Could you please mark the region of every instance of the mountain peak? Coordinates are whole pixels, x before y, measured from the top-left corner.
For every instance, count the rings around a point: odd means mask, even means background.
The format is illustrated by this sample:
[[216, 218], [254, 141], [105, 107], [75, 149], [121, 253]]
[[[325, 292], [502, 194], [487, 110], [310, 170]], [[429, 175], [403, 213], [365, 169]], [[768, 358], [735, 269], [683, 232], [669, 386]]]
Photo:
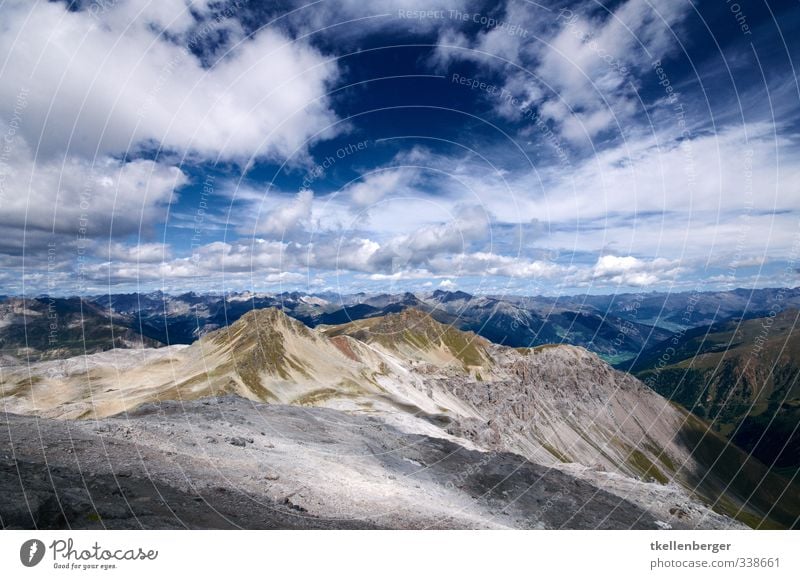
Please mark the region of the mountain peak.
[[265, 308], [255, 308], [249, 311], [239, 318], [231, 327], [268, 324], [294, 328], [301, 327], [307, 329], [302, 323], [286, 314], [283, 310], [277, 307], [267, 307]]
[[462, 291], [435, 290], [432, 295], [433, 299], [434, 299], [440, 302], [450, 302], [454, 301], [463, 300], [468, 301], [472, 299], [472, 295]]
[[301, 322], [289, 316], [279, 308], [272, 307], [250, 310], [231, 325], [209, 333], [205, 336], [205, 340], [220, 344], [228, 344], [239, 350], [249, 348], [257, 345], [261, 348], [276, 349], [278, 345], [283, 343], [285, 337], [291, 335], [306, 339], [315, 340], [318, 336]]

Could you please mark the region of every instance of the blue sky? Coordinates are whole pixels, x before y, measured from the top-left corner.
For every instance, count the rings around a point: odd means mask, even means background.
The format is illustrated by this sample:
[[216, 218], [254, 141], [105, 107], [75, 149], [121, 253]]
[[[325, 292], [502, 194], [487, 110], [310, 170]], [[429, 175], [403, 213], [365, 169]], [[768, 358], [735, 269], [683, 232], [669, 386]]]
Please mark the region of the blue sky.
[[800, 157], [797, 152], [800, 91], [796, 75], [800, 10], [795, 2], [555, 2], [551, 3], [394, 0], [291, 2], [165, 0], [161, 2], [22, 2], [0, 2], [0, 266], [0, 293], [93, 293], [161, 289], [168, 291], [423, 291], [444, 288], [490, 293], [542, 294], [796, 286], [800, 243]]

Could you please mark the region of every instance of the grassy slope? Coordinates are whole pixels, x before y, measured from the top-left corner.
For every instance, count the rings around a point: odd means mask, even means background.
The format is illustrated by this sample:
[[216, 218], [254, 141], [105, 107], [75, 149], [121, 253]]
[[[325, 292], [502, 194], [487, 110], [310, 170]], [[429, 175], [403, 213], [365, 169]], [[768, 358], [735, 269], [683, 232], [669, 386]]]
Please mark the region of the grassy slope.
[[757, 460], [709, 429], [706, 423], [689, 414], [687, 420], [679, 436], [681, 440], [692, 452], [693, 457], [706, 469], [702, 475], [684, 470], [682, 474], [685, 481], [716, 511], [735, 518], [754, 528], [797, 528], [800, 523], [800, 487], [768, 469]]
[[[662, 395], [676, 402], [712, 423], [713, 428], [769, 465], [774, 463], [779, 472], [792, 475], [800, 465], [800, 436], [797, 426], [800, 421], [800, 333], [796, 327], [800, 319], [800, 311], [789, 310], [777, 315], [771, 323], [765, 318], [719, 324], [688, 333], [679, 344], [666, 343], [654, 350], [646, 361], [636, 365], [637, 376]], [[658, 368], [660, 357], [669, 363]]]
[[369, 318], [330, 328], [325, 331], [327, 336], [349, 335], [358, 340], [369, 343], [375, 342], [391, 350], [399, 347], [425, 353], [438, 349], [448, 352], [466, 368], [472, 366], [481, 366], [490, 361], [489, 357], [484, 348], [484, 339], [474, 335], [437, 322], [426, 313], [410, 307], [398, 313], [375, 318]]

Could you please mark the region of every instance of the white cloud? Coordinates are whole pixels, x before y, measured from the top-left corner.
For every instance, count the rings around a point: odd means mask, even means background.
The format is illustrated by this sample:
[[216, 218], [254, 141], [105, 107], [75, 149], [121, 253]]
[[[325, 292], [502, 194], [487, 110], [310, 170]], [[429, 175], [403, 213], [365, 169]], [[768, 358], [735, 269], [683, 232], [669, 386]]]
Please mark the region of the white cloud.
[[[38, 146], [38, 155], [57, 155], [67, 151], [91, 158], [98, 154], [124, 152], [142, 145], [157, 145], [183, 153], [245, 162], [252, 157], [283, 158], [305, 153], [307, 140], [337, 120], [326, 97], [328, 84], [336, 78], [337, 66], [303, 41], [294, 41], [274, 27], [263, 28], [250, 39], [232, 34], [232, 40], [217, 60], [207, 67], [185, 47], [188, 43], [208, 44], [206, 28], [178, 2], [140, 4], [123, 0], [106, 3], [95, 17], [89, 10], [67, 11], [65, 3], [13, 0], [4, 4], [0, 52], [6, 56], [0, 87], [0, 116], [9, 116], [16, 93], [23, 88], [29, 89], [29, 101], [21, 131], [28, 142]], [[177, 35], [177, 39], [160, 34], [164, 28]]]
[[731, 266], [735, 268], [746, 267], [760, 267], [766, 264], [768, 260], [766, 255], [754, 256], [735, 256], [730, 263]]
[[[673, 282], [705, 267], [755, 268], [784, 259], [795, 248], [800, 176], [795, 142], [777, 134], [769, 122], [683, 136], [670, 107], [665, 101], [648, 105], [656, 138], [636, 129], [638, 73], [652, 74], [649, 63], [676, 48], [670, 27], [680, 24], [691, 5], [628, 0], [615, 4], [612, 15], [588, 3], [557, 24], [527, 3], [508, 2], [502, 18], [528, 31], [528, 38], [495, 28], [468, 38], [450, 19], [397, 19], [397, 9], [431, 9], [423, 0], [345, 0], [314, 5], [247, 39], [237, 18], [212, 19], [222, 3], [184, 1], [83, 3], [83, 10], [66, 11], [64, 2], [4, 3], [0, 49], [7, 57], [0, 88], [0, 130], [7, 135], [13, 117], [17, 134], [0, 167], [0, 268], [25, 272], [30, 283], [70, 279], [76, 231], [85, 228], [94, 260], [83, 273], [99, 283], [164, 282], [221, 278], [279, 284], [303, 283], [321, 272], [338, 272], [374, 282], [441, 279], [442, 288], [464, 276], [549, 280], [558, 286], [651, 286]], [[585, 144], [621, 123], [627, 140], [620, 146], [602, 145], [590, 159], [573, 158], [570, 170], [541, 163], [529, 174], [490, 169], [473, 157], [454, 158], [417, 146], [397, 154], [387, 166], [368, 172], [336, 194], [264, 195], [252, 184], [227, 194], [231, 213], [209, 209], [204, 225], [209, 236], [233, 226], [235, 235], [184, 251], [151, 241], [152, 228], [163, 226], [169, 212], [171, 228], [195, 227], [193, 208], [170, 206], [189, 177], [176, 166], [137, 158], [137, 149], [162, 146], [196, 160], [250, 163], [253, 157], [274, 160], [295, 155], [301, 163], [309, 145], [338, 120], [325, 93], [340, 73], [326, 55], [295, 35], [350, 19], [356, 22], [320, 33], [329, 37], [402, 24], [419, 33], [440, 29], [438, 63], [443, 66], [466, 57], [503, 75], [506, 90], [537, 110], [557, 131], [557, 141]], [[59, 262], [49, 276], [41, 272], [52, 239], [59, 240]], [[495, 98], [495, 112], [507, 119], [519, 118], [519, 108]], [[518, 135], [536, 141], [539, 129], [530, 123]], [[25, 108], [18, 115], [20, 89], [25, 89]], [[734, 275], [707, 278], [733, 284]], [[184, 50], [189, 44], [203, 52], [199, 56]], [[561, 253], [558, 262], [541, 257]]]
[[453, 218], [445, 222], [422, 226], [407, 234], [398, 235], [385, 242], [369, 259], [370, 266], [381, 271], [403, 269], [424, 265], [437, 256], [444, 254], [456, 254], [469, 251], [472, 242], [485, 242], [488, 236], [490, 217], [480, 207], [470, 206], [459, 207]]
[[528, 4], [508, 2], [505, 19], [536, 35], [539, 41], [533, 42], [524, 35], [509, 35], [499, 28], [480, 33], [471, 43], [461, 34], [448, 29], [441, 31], [434, 61], [442, 68], [455, 61], [468, 59], [503, 71], [505, 90], [520, 102], [512, 106], [510, 99], [493, 97], [494, 111], [508, 119], [522, 119], [520, 111], [532, 106], [544, 120], [554, 123], [561, 137], [571, 144], [587, 146], [605, 130], [615, 129], [621, 132], [640, 106], [635, 90], [638, 80], [635, 75], [654, 61], [679, 48], [672, 31], [690, 11], [690, 4], [682, 2], [653, 4], [647, 0], [628, 0], [616, 6], [611, 14], [593, 4], [561, 10], [544, 11]]
[[348, 187], [344, 192], [356, 207], [368, 207], [392, 195], [397, 196], [407, 194], [409, 185], [413, 182], [414, 176], [412, 172], [402, 169], [388, 169], [367, 174], [359, 181]]
[[642, 262], [637, 258], [630, 256], [619, 256], [607, 255], [599, 258], [594, 270], [595, 276], [602, 277], [610, 275], [616, 275], [622, 273], [626, 273], [641, 268]]
[[[371, 0], [367, 2], [360, 0], [338, 0], [331, 2], [309, 3], [305, 0], [293, 0], [292, 5], [300, 9], [289, 16], [288, 20], [296, 30], [305, 34], [313, 32], [335, 38], [339, 43], [350, 41], [356, 42], [368, 34], [377, 32], [383, 29], [400, 30], [412, 33], [428, 33], [441, 27], [453, 24], [449, 17], [449, 10], [464, 10], [474, 3], [470, 0], [448, 0], [433, 6], [429, 0]], [[441, 17], [429, 16], [429, 11], [440, 12]], [[408, 16], [415, 11], [423, 13], [422, 17]]]
[[256, 233], [281, 238], [289, 238], [307, 230], [311, 219], [314, 196], [312, 190], [301, 190], [292, 200], [278, 204], [274, 207], [266, 209], [261, 217], [262, 224], [257, 227]]
[[306, 276], [293, 272], [284, 272], [270, 273], [263, 276], [258, 276], [258, 280], [269, 284], [284, 283], [292, 284], [302, 282], [307, 280]]
[[427, 279], [438, 276], [425, 269], [416, 269], [412, 270], [406, 269], [390, 274], [385, 274], [377, 273], [366, 276], [366, 279], [373, 281], [393, 281], [391, 282], [401, 281]]
[[93, 162], [80, 157], [69, 156], [60, 160], [52, 159], [34, 161], [33, 152], [21, 137], [16, 137], [11, 144], [6, 167], [0, 168], [0, 199], [2, 203], [0, 214], [0, 225], [18, 229], [16, 235], [36, 230], [61, 235], [75, 236], [79, 233], [90, 239], [116, 237], [143, 231], [150, 232], [154, 224], [163, 222], [169, 202], [175, 198], [173, 191], [188, 182], [188, 177], [179, 169], [149, 160], [126, 162], [109, 157], [99, 157]]
[[[688, 227], [705, 225], [704, 214], [718, 223], [737, 219], [748, 214], [787, 212], [800, 210], [800, 198], [797, 194], [797, 184], [800, 177], [800, 164], [788, 161], [779, 165], [775, 157], [777, 147], [788, 151], [795, 147], [791, 142], [775, 135], [773, 126], [759, 124], [750, 124], [745, 126], [721, 130], [716, 135], [702, 135], [690, 140], [660, 142], [629, 142], [625, 146], [601, 152], [576, 169], [569, 180], [555, 179], [546, 201], [549, 214], [555, 220], [594, 219], [610, 215], [628, 215], [634, 218], [638, 213], [669, 212], [694, 220]], [[670, 226], [685, 221], [672, 217]]]
[[479, 251], [452, 256], [441, 256], [431, 261], [430, 267], [432, 272], [455, 274], [461, 276], [495, 276], [531, 279], [535, 278], [548, 279], [554, 279], [572, 272], [574, 268], [543, 260], [532, 260], [519, 256], [506, 256], [488, 252]]
[[486, 241], [489, 232], [490, 216], [479, 206], [464, 206], [459, 208], [453, 219], [440, 225], [423, 227], [406, 236], [402, 236], [393, 243], [397, 248], [404, 247], [416, 255], [429, 253], [452, 252], [464, 251], [472, 241]]
[[623, 286], [641, 287], [671, 280], [684, 271], [679, 262], [660, 258], [648, 261], [631, 256], [624, 256], [606, 255], [599, 258], [590, 273], [592, 283], [603, 282]]
[[162, 243], [137, 243], [133, 245], [128, 245], [118, 242], [113, 242], [107, 245], [99, 244], [95, 249], [95, 254], [101, 258], [105, 258], [115, 261], [129, 262], [149, 264], [160, 263], [171, 258], [172, 252], [170, 246]]
[[[793, 140], [775, 133], [775, 127], [766, 123], [751, 123], [745, 126], [724, 128], [712, 135], [705, 133], [679, 141], [668, 126], [658, 137], [635, 139], [616, 147], [609, 147], [576, 164], [568, 174], [556, 166], [499, 179], [471, 168], [453, 176], [478, 196], [478, 200], [495, 222], [523, 225], [533, 217], [541, 223], [534, 236], [524, 233], [525, 247], [534, 242], [540, 249], [596, 254], [608, 246], [619, 254], [687, 259], [730, 259], [733, 253], [787, 257], [791, 251], [800, 203], [800, 165]], [[779, 164], [776, 154], [783, 154]]]

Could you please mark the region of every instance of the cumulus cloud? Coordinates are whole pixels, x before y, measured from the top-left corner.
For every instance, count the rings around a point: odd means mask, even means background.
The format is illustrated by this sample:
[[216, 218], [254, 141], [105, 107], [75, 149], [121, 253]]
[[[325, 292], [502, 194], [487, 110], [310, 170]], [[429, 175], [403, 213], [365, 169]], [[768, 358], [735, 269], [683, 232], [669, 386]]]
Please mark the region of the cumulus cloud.
[[282, 238], [292, 237], [307, 230], [311, 219], [314, 196], [312, 190], [301, 190], [292, 200], [283, 202], [273, 207], [265, 209], [261, 220], [262, 224], [256, 227], [256, 233], [271, 236]]
[[219, 42], [199, 16], [204, 10], [203, 4], [193, 4], [191, 12], [184, 2], [151, 2], [143, 5], [127, 0], [99, 4], [102, 10], [68, 10], [66, 3], [13, 1], [4, 3], [0, 51], [7, 58], [0, 87], [0, 116], [9, 116], [16, 93], [23, 88], [29, 91], [29, 101], [21, 131], [27, 141], [38, 146], [38, 155], [56, 155], [65, 151], [91, 158], [98, 154], [125, 152], [132, 148], [156, 146], [187, 154], [245, 162], [252, 157], [285, 158], [304, 153], [308, 141], [337, 119], [325, 97], [329, 83], [337, 77], [337, 66], [304, 41], [296, 41], [274, 27], [266, 27], [247, 39], [231, 28], [223, 52], [208, 64], [192, 50]]
[[622, 286], [629, 286], [640, 287], [654, 284], [669, 280], [673, 278], [684, 271], [679, 262], [662, 258], [647, 261], [631, 256], [604, 255], [599, 258], [590, 273], [592, 282], [600, 281]]
[[413, 183], [414, 175], [411, 171], [403, 169], [388, 169], [366, 174], [361, 180], [347, 187], [344, 193], [356, 207], [367, 207], [376, 203], [391, 195], [400, 195], [408, 193], [408, 186]]
[[[515, 177], [506, 184], [487, 181], [476, 171], [466, 171], [456, 177], [478, 193], [483, 206], [450, 205], [444, 213], [419, 226], [413, 225], [434, 216], [421, 205], [393, 205], [375, 230], [352, 231], [337, 227], [308, 229], [318, 208], [310, 191], [292, 198], [268, 196], [264, 202], [261, 239], [209, 243], [195, 252], [196, 262], [186, 258], [170, 258], [146, 275], [164, 274], [169, 279], [189, 279], [222, 273], [277, 280], [276, 275], [291, 272], [305, 276], [316, 272], [363, 273], [375, 282], [459, 276], [491, 276], [522, 279], [542, 279], [563, 287], [644, 287], [673, 283], [710, 262], [739, 267], [759, 266], [759, 261], [749, 258], [771, 252], [776, 259], [792, 250], [798, 197], [792, 193], [798, 168], [788, 161], [775, 171], [768, 128], [750, 125], [748, 142], [743, 141], [741, 132], [725, 130], [713, 136], [702, 135], [688, 143], [631, 142], [625, 151], [613, 148], [598, 154], [594, 160], [575, 167], [574, 186], [546, 176], [543, 197], [521, 195], [512, 200], [504, 187], [519, 191], [533, 191], [531, 177]], [[115, 248], [116, 279], [128, 279], [137, 274], [136, 256]], [[507, 238], [514, 228], [523, 228], [525, 240], [535, 239], [540, 250], [506, 242], [491, 248], [493, 238]], [[686, 175], [688, 161], [714, 174], [714, 178]], [[542, 256], [585, 256], [567, 266]], [[542, 215], [548, 221], [513, 223], [519, 216]], [[162, 181], [164, 193], [152, 199], [168, 198], [169, 179]], [[131, 210], [129, 230], [139, 223], [135, 211]], [[150, 166], [147, 171], [158, 173], [169, 168]], [[159, 249], [153, 245], [146, 253], [154, 258]], [[753, 231], [770, 231], [768, 236], [749, 235]], [[386, 219], [403, 225], [393, 231]], [[258, 195], [247, 196], [248, 202], [260, 202]], [[709, 240], [714, 239], [714, 255], [709, 254]], [[723, 169], [735, 160], [736, 169]], [[647, 257], [667, 254], [671, 259]], [[687, 158], [687, 145], [694, 152]], [[336, 210], [346, 212], [346, 204]]]
[[533, 260], [518, 256], [507, 256], [485, 251], [480, 251], [450, 256], [441, 256], [431, 261], [431, 271], [443, 273], [454, 273], [460, 276], [495, 276], [530, 279], [536, 278], [551, 279], [564, 275], [574, 269], [544, 260]]
[[199, 247], [193, 257], [180, 257], [161, 262], [154, 266], [121, 253], [114, 260], [92, 265], [83, 272], [91, 280], [118, 283], [153, 281], [165, 281], [217, 278], [224, 272], [226, 277], [248, 275], [262, 283], [302, 281], [308, 277], [310, 272], [331, 271], [341, 274], [364, 274], [372, 281], [390, 281], [467, 276], [495, 275], [511, 277], [551, 279], [572, 270], [551, 263], [512, 258], [484, 252], [464, 253], [455, 256], [442, 252], [425, 260], [425, 266], [417, 262], [385, 263], [377, 257], [387, 248], [374, 241], [365, 239], [343, 239], [340, 244], [307, 244], [261, 240], [255, 240], [251, 243], [237, 242], [233, 243], [215, 242]]
[[369, 258], [370, 267], [382, 271], [403, 269], [425, 265], [438, 255], [468, 252], [472, 242], [485, 242], [488, 236], [490, 218], [480, 207], [465, 206], [459, 208], [454, 218], [445, 222], [420, 227], [410, 233], [393, 237], [376, 250]]
[[0, 172], [0, 191], [3, 207], [0, 213], [0, 225], [17, 229], [17, 236], [34, 231], [49, 232], [55, 235], [75, 235], [79, 233], [88, 238], [120, 236], [151, 229], [153, 224], [162, 222], [169, 202], [174, 199], [174, 190], [189, 182], [187, 177], [179, 168], [144, 159], [127, 162], [110, 157], [99, 157], [93, 161], [78, 156], [68, 156], [60, 160], [50, 159], [35, 161], [30, 146], [20, 137], [16, 137], [9, 148], [7, 163]]
[[[608, 149], [575, 169], [569, 182], [554, 176], [545, 201], [550, 219], [563, 223], [586, 222], [603, 227], [598, 231], [577, 232], [577, 237], [589, 236], [584, 243], [598, 243], [595, 233], [603, 234], [606, 243], [613, 240], [622, 247], [648, 252], [666, 251], [673, 255], [690, 254], [696, 256], [699, 251], [707, 251], [707, 240], [715, 240], [716, 251], [730, 252], [736, 244], [745, 244], [749, 251], [763, 253], [767, 242], [772, 251], [783, 252], [788, 248], [791, 228], [782, 226], [791, 222], [790, 214], [800, 210], [800, 200], [795, 185], [800, 177], [800, 164], [787, 159], [785, 163], [777, 164], [776, 148], [786, 151], [795, 150], [795, 145], [787, 139], [775, 135], [773, 126], [755, 123], [747, 126], [719, 130], [715, 135], [700, 135], [692, 139], [655, 141], [631, 141], [624, 147]], [[769, 231], [772, 239], [747, 237], [739, 241], [743, 229]], [[572, 233], [561, 235], [562, 241], [575, 243], [576, 233], [574, 227]]]
[[168, 260], [172, 257], [171, 246], [161, 243], [147, 243], [143, 242], [130, 245], [117, 242], [113, 242], [106, 245], [100, 245], [95, 249], [95, 253], [98, 257], [107, 258], [111, 260], [149, 264], [158, 263]]
[[[337, 120], [325, 95], [338, 73], [336, 65], [305, 41], [296, 41], [276, 27], [266, 27], [247, 37], [232, 8], [241, 3], [171, 0], [143, 4], [129, 0], [110, 2], [28, 2], [14, 0], [4, 3], [0, 31], [0, 53], [5, 56], [0, 85], [0, 131], [4, 136], [0, 167], [0, 252], [4, 266], [23, 269], [31, 283], [39, 282], [37, 267], [48, 268], [47, 282], [77, 267], [76, 258], [81, 256], [81, 275], [112, 280], [152, 279], [158, 275], [182, 278], [197, 272], [189, 258], [174, 257], [173, 248], [146, 240], [165, 224], [171, 207], [180, 198], [175, 192], [191, 182], [186, 172], [164, 160], [175, 156], [161, 155], [153, 161], [149, 151], [159, 149], [184, 155], [194, 162], [232, 161], [245, 165], [255, 159], [304, 161], [308, 145], [333, 132], [324, 128]], [[303, 228], [311, 201], [308, 193], [273, 212], [264, 223], [264, 235]], [[215, 216], [208, 214], [208, 228]], [[129, 237], [145, 238], [131, 243]]]
[[[694, 262], [700, 258], [730, 261], [732, 254], [790, 256], [800, 203], [797, 187], [800, 177], [797, 146], [791, 138], [780, 135], [770, 123], [750, 123], [746, 126], [720, 128], [715, 134], [703, 133], [681, 139], [668, 126], [655, 137], [632, 139], [621, 145], [608, 147], [575, 164], [567, 175], [559, 166], [510, 175], [503, 181], [475, 170], [456, 175], [475, 194], [493, 219], [492, 234], [495, 241], [519, 228], [521, 236], [506, 244], [506, 253], [528, 250], [531, 244], [548, 251], [597, 255], [609, 246], [615, 253], [688, 258]], [[535, 228], [527, 225], [531, 215], [537, 220]], [[784, 152], [780, 164], [776, 156], [778, 151]]]

